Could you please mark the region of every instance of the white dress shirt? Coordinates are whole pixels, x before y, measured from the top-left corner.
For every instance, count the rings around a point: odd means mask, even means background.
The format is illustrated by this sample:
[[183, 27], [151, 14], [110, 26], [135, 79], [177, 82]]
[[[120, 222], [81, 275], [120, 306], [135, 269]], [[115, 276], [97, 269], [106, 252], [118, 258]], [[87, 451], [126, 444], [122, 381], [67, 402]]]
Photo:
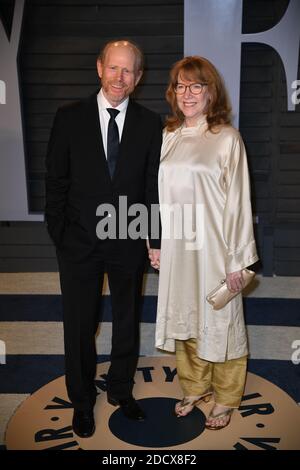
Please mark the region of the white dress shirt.
[[[99, 114], [100, 123], [103, 145], [106, 157], [107, 159], [107, 140], [108, 126], [110, 118], [110, 114], [108, 113], [107, 108], [111, 108], [113, 107], [108, 101], [105, 97], [101, 88], [97, 95], [97, 99]], [[120, 111], [115, 120], [117, 124], [119, 133], [119, 138], [121, 142], [121, 140], [124, 124], [129, 98], [127, 97], [120, 105], [114, 108]]]

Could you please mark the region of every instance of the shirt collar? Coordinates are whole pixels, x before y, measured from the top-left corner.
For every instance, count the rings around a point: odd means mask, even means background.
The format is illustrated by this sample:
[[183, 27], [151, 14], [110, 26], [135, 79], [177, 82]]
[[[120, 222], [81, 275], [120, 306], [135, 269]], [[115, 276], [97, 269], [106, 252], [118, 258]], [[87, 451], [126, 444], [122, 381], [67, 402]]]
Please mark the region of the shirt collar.
[[[97, 96], [97, 99], [101, 110], [109, 108], [112, 108], [112, 106], [105, 97], [101, 88]], [[122, 112], [126, 112], [127, 107], [129, 102], [129, 97], [127, 97], [121, 104], [114, 108]]]

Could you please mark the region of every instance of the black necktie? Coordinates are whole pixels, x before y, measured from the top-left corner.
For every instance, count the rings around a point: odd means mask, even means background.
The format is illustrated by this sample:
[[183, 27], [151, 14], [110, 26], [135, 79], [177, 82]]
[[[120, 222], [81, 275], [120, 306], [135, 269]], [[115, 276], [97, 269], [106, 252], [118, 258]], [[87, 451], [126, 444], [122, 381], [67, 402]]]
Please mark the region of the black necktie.
[[110, 175], [112, 179], [115, 169], [119, 153], [119, 135], [118, 128], [117, 124], [115, 120], [116, 116], [118, 115], [120, 111], [116, 109], [112, 108], [106, 108], [110, 115], [110, 118], [108, 126], [107, 145], [107, 159], [109, 170]]

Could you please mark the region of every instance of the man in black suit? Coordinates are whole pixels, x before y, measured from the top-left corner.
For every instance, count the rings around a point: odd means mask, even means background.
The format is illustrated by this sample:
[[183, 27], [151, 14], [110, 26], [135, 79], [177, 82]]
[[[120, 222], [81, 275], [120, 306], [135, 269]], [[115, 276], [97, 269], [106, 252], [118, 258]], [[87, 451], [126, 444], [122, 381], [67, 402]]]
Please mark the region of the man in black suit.
[[[151, 205], [158, 204], [157, 176], [159, 163], [161, 142], [161, 122], [158, 115], [132, 101], [129, 97], [141, 78], [143, 69], [143, 57], [139, 47], [128, 41], [121, 40], [107, 43], [97, 61], [97, 69], [102, 85], [99, 92], [84, 100], [57, 110], [47, 152], [46, 197], [46, 218], [48, 229], [57, 249], [63, 304], [66, 382], [69, 397], [74, 407], [73, 426], [75, 433], [81, 437], [91, 437], [95, 429], [93, 410], [96, 399], [96, 389], [94, 383], [96, 360], [95, 334], [98, 326], [98, 314], [101, 297], [104, 272], [108, 273], [113, 315], [111, 361], [107, 379], [107, 399], [110, 404], [119, 406], [128, 418], [139, 420], [146, 418], [143, 411], [133, 397], [132, 392], [139, 351], [139, 320], [141, 292], [144, 264], [147, 252], [145, 237], [135, 238], [121, 236], [111, 239], [95, 233], [100, 219], [96, 214], [98, 206], [115, 209], [105, 213], [105, 218], [125, 216], [119, 209], [119, 197], [126, 197], [128, 207], [133, 204], [145, 204], [150, 215]], [[149, 235], [149, 256], [154, 267], [159, 259], [159, 237], [153, 238]], [[128, 218], [127, 227], [132, 219]]]

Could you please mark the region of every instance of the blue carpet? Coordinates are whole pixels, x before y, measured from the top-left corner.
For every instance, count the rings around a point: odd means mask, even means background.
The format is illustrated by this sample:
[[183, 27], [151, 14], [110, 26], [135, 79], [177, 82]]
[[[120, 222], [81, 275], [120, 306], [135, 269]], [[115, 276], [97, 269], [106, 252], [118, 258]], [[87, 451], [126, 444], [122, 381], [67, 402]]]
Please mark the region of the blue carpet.
[[[6, 365], [0, 365], [0, 393], [17, 394], [31, 394], [48, 383], [64, 374], [64, 355], [27, 355], [6, 355]], [[0, 295], [0, 329], [2, 321], [10, 322], [23, 321], [35, 322], [62, 321], [61, 295]], [[244, 298], [244, 309], [246, 324], [251, 325], [263, 325], [296, 327], [300, 325], [300, 299], [248, 298]], [[253, 373], [259, 375], [273, 383], [290, 395], [296, 402], [300, 403], [300, 365], [295, 365], [289, 360], [272, 360], [265, 359], [249, 359], [248, 364], [248, 370]], [[143, 302], [142, 321], [148, 323], [155, 323], [157, 296], [145, 296]], [[99, 318], [107, 322], [111, 321], [111, 305], [109, 296], [104, 296]], [[104, 362], [110, 360], [108, 355], [100, 355], [97, 362]], [[5, 446], [0, 444], [0, 450], [5, 450]]]
[[[8, 355], [6, 366], [0, 365], [0, 393], [32, 393], [51, 381], [64, 374], [64, 356], [60, 355]], [[248, 370], [253, 373], [257, 374], [270, 381], [288, 393], [296, 402], [300, 402], [300, 365], [295, 365], [290, 361], [283, 361], [263, 359], [250, 359], [248, 363]], [[109, 360], [109, 356], [102, 355], [98, 357], [98, 362], [104, 362]]]
[[277, 360], [259, 359], [250, 359], [248, 362], [248, 371], [258, 375], [268, 380], [276, 385], [287, 393], [298, 403], [300, 402], [300, 365], [296, 365], [289, 361], [282, 360], [282, 361]]
[[[21, 393], [23, 394], [32, 393], [51, 381], [64, 374], [64, 355], [6, 355], [6, 365], [0, 365], [0, 393]], [[108, 356], [102, 355], [98, 357], [98, 362], [104, 362], [110, 359]]]
[[[62, 307], [60, 295], [0, 295], [0, 321], [62, 321]], [[250, 325], [295, 326], [300, 326], [300, 299], [248, 298], [244, 299], [244, 311], [246, 324]], [[143, 303], [142, 318], [142, 322], [154, 323], [156, 316], [157, 296], [146, 296]], [[98, 316], [104, 321], [111, 321], [111, 304], [109, 296], [104, 296], [101, 309]]]

